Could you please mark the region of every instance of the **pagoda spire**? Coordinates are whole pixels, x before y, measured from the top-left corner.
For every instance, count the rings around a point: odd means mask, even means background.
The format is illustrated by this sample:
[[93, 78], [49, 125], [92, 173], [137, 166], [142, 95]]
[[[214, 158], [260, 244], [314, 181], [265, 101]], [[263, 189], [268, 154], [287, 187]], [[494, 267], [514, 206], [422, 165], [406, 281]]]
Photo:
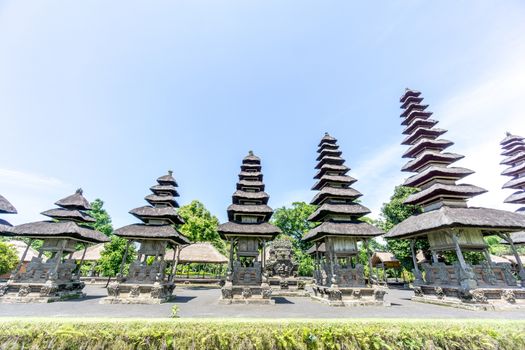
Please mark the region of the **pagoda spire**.
[[[507, 203], [525, 205], [525, 139], [524, 137], [518, 136], [507, 132], [505, 137], [500, 143], [503, 150], [502, 155], [507, 157], [500, 163], [508, 167], [502, 173], [502, 175], [512, 178], [503, 185], [503, 189], [512, 189], [516, 191], [509, 196], [503, 202]], [[525, 213], [525, 206], [523, 206], [516, 211], [522, 213]]]
[[437, 121], [431, 118], [432, 112], [426, 110], [429, 106], [423, 103], [423, 98], [420, 91], [406, 89], [400, 100], [402, 112], [401, 116], [402, 120], [401, 124], [405, 126], [403, 134], [407, 135], [401, 144], [409, 146], [403, 157], [412, 159], [401, 169], [406, 172], [415, 172], [416, 174], [408, 178], [403, 185], [420, 189], [420, 191], [411, 195], [406, 199], [405, 204], [420, 205], [426, 212], [443, 206], [456, 207], [467, 207], [467, 200], [485, 192], [485, 189], [469, 184], [456, 184], [457, 181], [473, 173], [471, 169], [449, 166], [465, 156], [444, 151], [454, 144], [450, 140], [439, 138], [448, 131], [436, 127]]
[[[4, 197], [0, 194], [0, 214], [16, 214], [17, 212], [16, 208]], [[3, 232], [7, 233], [12, 231], [12, 227], [11, 229], [12, 225], [7, 221], [2, 219], [0, 219], [0, 233]]]

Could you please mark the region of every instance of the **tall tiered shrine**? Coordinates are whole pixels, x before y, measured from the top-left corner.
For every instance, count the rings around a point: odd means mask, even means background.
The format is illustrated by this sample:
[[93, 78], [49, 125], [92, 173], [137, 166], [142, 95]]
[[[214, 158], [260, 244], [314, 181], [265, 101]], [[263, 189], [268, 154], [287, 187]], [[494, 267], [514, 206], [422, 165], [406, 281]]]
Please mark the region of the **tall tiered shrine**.
[[[17, 212], [16, 208], [4, 197], [0, 194], [0, 214], [16, 214]], [[5, 232], [6, 234], [12, 230], [12, 226], [8, 221], [1, 219], [0, 220], [0, 232]]]
[[[401, 170], [416, 173], [407, 179], [403, 185], [420, 189], [405, 200], [405, 204], [416, 205], [422, 207], [423, 213], [412, 216], [396, 226], [385, 237], [389, 239], [410, 239], [414, 264], [415, 286], [415, 295], [414, 300], [418, 301], [463, 307], [484, 309], [503, 308], [525, 303], [525, 290], [519, 289], [508, 264], [498, 264], [491, 261], [484, 239], [484, 235], [504, 234], [522, 229], [525, 225], [525, 216], [501, 210], [469, 207], [467, 203], [468, 199], [486, 192], [483, 188], [468, 184], [460, 184], [456, 182], [473, 173], [470, 169], [449, 166], [464, 157], [461, 155], [444, 151], [454, 143], [440, 138], [447, 130], [436, 128], [437, 121], [430, 118], [432, 113], [427, 110], [428, 105], [422, 104], [423, 99], [420, 92], [407, 89], [400, 100], [403, 111], [401, 115], [405, 138], [402, 143], [409, 147], [402, 157], [411, 159]], [[423, 264], [424, 276], [418, 268], [414, 247], [415, 239], [428, 239], [433, 258], [431, 263]], [[465, 250], [484, 253], [486, 261], [476, 265], [469, 263], [464, 255]], [[456, 262], [450, 266], [438, 260], [438, 253], [453, 252], [456, 256]]]
[[[364, 272], [365, 268], [358, 260], [359, 250], [358, 246], [360, 242], [366, 246], [369, 253], [368, 246], [369, 240], [384, 233], [379, 229], [361, 220], [362, 217], [370, 213], [369, 209], [355, 201], [362, 194], [351, 187], [357, 180], [347, 174], [350, 169], [344, 165], [345, 161], [335, 138], [326, 133], [318, 146], [317, 173], [314, 177], [317, 181], [311, 190], [319, 191], [310, 203], [318, 206], [317, 210], [307, 219], [312, 222], [322, 222], [304, 236], [303, 241], [315, 243], [315, 284], [313, 288], [313, 298], [335, 306], [370, 305], [383, 305], [385, 290], [377, 286], [367, 285]], [[325, 250], [321, 256], [320, 248], [324, 244]], [[370, 267], [370, 253], [368, 255], [368, 264]]]
[[[78, 298], [83, 296], [84, 283], [80, 281], [80, 270], [82, 261], [77, 265], [75, 260], [71, 256], [78, 244], [82, 244], [84, 248], [84, 255], [89, 244], [101, 243], [109, 241], [105, 235], [87, 226], [95, 221], [89, 214], [91, 208], [89, 203], [84, 197], [81, 188], [72, 195], [55, 202], [58, 207], [46, 211], [41, 214], [50, 217], [53, 221], [42, 221], [18, 225], [0, 234], [7, 236], [13, 236], [30, 239], [20, 262], [6, 284], [0, 288], [0, 302], [20, 303], [31, 302], [51, 302], [65, 299]], [[38, 257], [33, 257], [22, 273], [21, 267], [29, 248], [34, 240], [42, 240]]]
[[[511, 177], [511, 179], [503, 185], [503, 189], [511, 189], [516, 191], [506, 198], [504, 202], [507, 203], [520, 205], [516, 212], [525, 215], [525, 138], [520, 136], [513, 135], [508, 132], [501, 144], [503, 150], [502, 154], [506, 158], [500, 163], [508, 168], [502, 172], [502, 175]], [[509, 245], [516, 260], [518, 268], [518, 274], [521, 280], [522, 287], [525, 287], [525, 270], [521, 259], [516, 249], [515, 245], [520, 245], [525, 244], [525, 230], [511, 235], [507, 234], [502, 235], [503, 242]]]
[[227, 210], [229, 222], [220, 225], [218, 230], [222, 238], [229, 242], [230, 249], [228, 275], [222, 293], [221, 303], [229, 304], [236, 303], [259, 303], [266, 304], [273, 303], [271, 296], [271, 290], [264, 272], [265, 256], [265, 243], [271, 240], [280, 233], [280, 229], [268, 223], [273, 211], [267, 204], [270, 196], [264, 191], [265, 187], [261, 170], [260, 158], [256, 156], [250, 151], [248, 156], [243, 159], [236, 190], [232, 197], [232, 203]]
[[[157, 179], [157, 184], [149, 188], [153, 193], [144, 198], [150, 205], [139, 207], [131, 210], [130, 214], [140, 219], [143, 223], [128, 225], [114, 231], [115, 235], [127, 239], [127, 244], [117, 281], [108, 286], [108, 296], [100, 302], [105, 303], [146, 304], [157, 304], [169, 301], [173, 296], [175, 285], [173, 280], [175, 261], [171, 262], [172, 269], [169, 279], [166, 275], [167, 263], [164, 259], [167, 247], [178, 249], [178, 245], [189, 244], [189, 240], [175, 229], [174, 225], [185, 223], [177, 213], [178, 203], [174, 198], [178, 197], [177, 184], [170, 170], [167, 175], [162, 176]], [[129, 267], [128, 275], [124, 275], [124, 268], [130, 245], [136, 242], [139, 246], [137, 258]], [[174, 260], [178, 254], [173, 254]]]

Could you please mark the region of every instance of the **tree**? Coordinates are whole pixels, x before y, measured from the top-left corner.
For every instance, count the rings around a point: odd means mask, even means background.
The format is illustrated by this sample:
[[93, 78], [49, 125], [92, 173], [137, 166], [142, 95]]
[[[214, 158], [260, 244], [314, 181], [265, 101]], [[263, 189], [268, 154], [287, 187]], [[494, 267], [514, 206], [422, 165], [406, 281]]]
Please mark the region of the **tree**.
[[0, 275], [11, 272], [17, 265], [19, 260], [18, 257], [17, 252], [13, 245], [6, 242], [0, 242]]
[[197, 200], [193, 200], [191, 203], [179, 208], [178, 213], [184, 220], [186, 222], [178, 227], [179, 231], [187, 237], [193, 242], [211, 242], [217, 249], [223, 253], [226, 253], [226, 246], [224, 242], [220, 237], [218, 230], [219, 221], [217, 217], [211, 214], [201, 202]]
[[301, 240], [304, 234], [316, 226], [316, 224], [308, 221], [308, 217], [315, 211], [317, 207], [303, 202], [293, 202], [291, 208], [283, 207], [277, 209], [274, 214], [270, 222], [281, 229], [282, 234], [291, 238], [295, 248], [305, 252], [311, 245], [310, 243], [306, 243]]
[[308, 221], [308, 217], [316, 210], [316, 206], [308, 204], [304, 202], [293, 202], [291, 208], [281, 207], [276, 210], [272, 218], [271, 223], [281, 229], [282, 233], [281, 235], [286, 237], [292, 241], [294, 254], [299, 265], [298, 272], [300, 276], [311, 276], [314, 268], [314, 262], [311, 256], [307, 255], [306, 251], [311, 245], [311, 243], [306, 243], [301, 240], [302, 238], [308, 231], [316, 226], [316, 224]]
[[97, 221], [91, 225], [95, 229], [109, 237], [113, 235], [113, 231], [112, 222], [111, 218], [107, 212], [103, 207], [104, 203], [102, 200], [97, 198], [91, 204], [91, 208], [90, 215]]
[[[101, 257], [99, 260], [95, 269], [104, 276], [109, 277], [115, 276], [119, 273], [125, 250], [127, 243], [126, 239], [113, 235], [110, 242], [105, 244], [104, 249], [101, 253]], [[126, 273], [127, 269], [136, 256], [136, 251], [134, 245], [129, 245], [128, 254], [126, 260], [124, 273]]]
[[[393, 194], [388, 203], [383, 204], [381, 211], [381, 217], [378, 221], [378, 225], [386, 232], [409, 217], [413, 215], [421, 212], [421, 208], [417, 206], [404, 204], [404, 200], [411, 194], [417, 192], [417, 189], [403, 186], [396, 186]], [[389, 239], [387, 242], [387, 249], [397, 257], [403, 266], [409, 270], [413, 268], [413, 263], [409, 240], [403, 239]], [[415, 250], [422, 250], [427, 257], [429, 246], [427, 240], [416, 240]]]

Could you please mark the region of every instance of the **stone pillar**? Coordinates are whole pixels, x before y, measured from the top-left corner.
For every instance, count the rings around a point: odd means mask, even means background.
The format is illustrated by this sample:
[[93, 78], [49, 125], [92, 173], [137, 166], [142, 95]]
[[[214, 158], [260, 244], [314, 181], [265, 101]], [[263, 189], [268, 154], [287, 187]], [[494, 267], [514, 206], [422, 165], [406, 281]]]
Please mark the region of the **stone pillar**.
[[437, 263], [439, 262], [437, 252], [435, 250], [431, 250], [432, 257], [432, 261], [433, 263]]
[[414, 266], [414, 273], [415, 279], [414, 284], [418, 285], [419, 284], [423, 284], [424, 282], [423, 278], [418, 266], [416, 253], [415, 250], [415, 239], [411, 239], [410, 242], [411, 253]]

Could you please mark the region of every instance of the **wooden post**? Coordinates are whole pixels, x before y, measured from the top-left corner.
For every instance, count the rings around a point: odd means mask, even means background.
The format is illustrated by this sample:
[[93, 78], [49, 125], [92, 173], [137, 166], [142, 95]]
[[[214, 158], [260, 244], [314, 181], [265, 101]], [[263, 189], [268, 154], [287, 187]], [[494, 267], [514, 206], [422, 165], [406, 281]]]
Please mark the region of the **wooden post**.
[[457, 257], [460, 264], [460, 267], [464, 270], [468, 269], [467, 268], [467, 264], [465, 260], [460, 247], [458, 238], [457, 233], [453, 233], [450, 235], [453, 241]]
[[35, 239], [31, 238], [28, 243], [21, 258], [12, 274], [10, 278], [14, 278], [19, 272], [22, 266], [31, 244], [34, 240]]
[[373, 278], [373, 269], [372, 264], [369, 244], [369, 240], [364, 240], [364, 244], [366, 245], [366, 251], [368, 263], [369, 271], [369, 284], [372, 285], [373, 283], [372, 276]]
[[519, 275], [521, 281], [522, 287], [525, 287], [525, 270], [523, 264], [523, 263], [509, 233], [504, 233], [506, 234], [499, 234], [499, 236], [508, 242], [510, 246], [512, 252], [516, 260], [517, 265], [518, 269], [518, 277]]
[[119, 274], [122, 275], [123, 273], [125, 264], [127, 259], [129, 247], [131, 243], [131, 240], [128, 240], [126, 244], [125, 250], [121, 264]]
[[420, 271], [418, 266], [416, 253], [415, 250], [415, 239], [411, 239], [410, 241], [410, 245], [412, 257], [413, 262], [414, 266], [415, 282], [422, 283], [423, 283], [422, 275]]
[[177, 269], [178, 259], [179, 245], [176, 245], [174, 249], [174, 254], [173, 256], [171, 269], [170, 276], [170, 283], [174, 281], [175, 277], [175, 276], [177, 272], [176, 267]]
[[62, 246], [60, 250], [55, 254], [56, 261], [55, 265], [53, 269], [53, 274], [54, 272], [55, 279], [58, 279], [58, 271], [62, 258], [63, 254], [63, 250], [64, 250], [67, 243], [67, 239], [63, 239], [62, 242]]
[[87, 244], [84, 244], [84, 248], [82, 256], [77, 268], [79, 279], [80, 279], [81, 272], [81, 268], [84, 261], [85, 256], [87, 249]]
[[489, 248], [484, 248], [483, 252], [485, 257], [485, 258], [489, 264], [491, 267], [493, 263], [489, 250], [487, 249]]
[[431, 250], [432, 258], [432, 262], [434, 263], [438, 263], [438, 256], [436, 251], [435, 250]]

